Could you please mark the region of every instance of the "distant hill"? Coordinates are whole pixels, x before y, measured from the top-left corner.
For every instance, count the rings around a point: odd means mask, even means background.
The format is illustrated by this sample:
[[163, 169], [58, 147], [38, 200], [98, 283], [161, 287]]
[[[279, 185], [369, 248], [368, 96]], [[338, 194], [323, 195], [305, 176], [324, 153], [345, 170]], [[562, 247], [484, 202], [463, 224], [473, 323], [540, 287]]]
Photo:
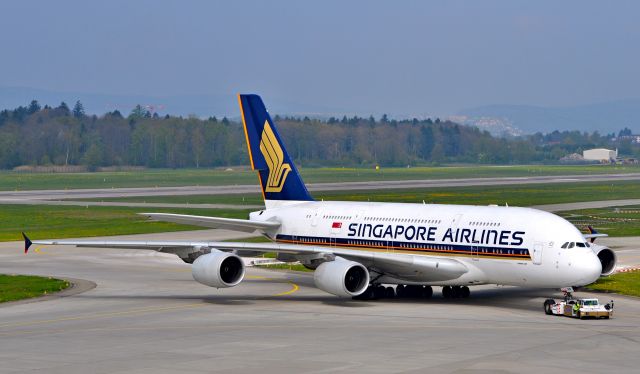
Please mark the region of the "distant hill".
[[[239, 118], [239, 111], [237, 99], [235, 93], [225, 94], [200, 94], [163, 96], [106, 94], [79, 92], [65, 92], [19, 87], [6, 87], [0, 86], [0, 109], [11, 109], [21, 106], [27, 106], [34, 98], [42, 105], [58, 106], [64, 100], [71, 108], [76, 101], [80, 99], [87, 113], [100, 115], [117, 109], [126, 116], [138, 103], [161, 114], [180, 115], [185, 116], [193, 114], [200, 117], [216, 116], [220, 117]], [[297, 116], [321, 117], [327, 113], [349, 113], [339, 109], [279, 100], [274, 97], [266, 97], [267, 104], [271, 112]]]
[[464, 122], [472, 124], [476, 122], [481, 123], [485, 122], [489, 119], [496, 121], [506, 126], [510, 126], [518, 129], [525, 133], [534, 133], [539, 131], [545, 133], [557, 130], [576, 130], [592, 132], [596, 130], [603, 134], [606, 133], [617, 132], [625, 127], [629, 128], [635, 133], [640, 132], [640, 99], [629, 99], [595, 104], [567, 107], [543, 107], [523, 105], [492, 105], [473, 108], [460, 111], [458, 115], [466, 117]]

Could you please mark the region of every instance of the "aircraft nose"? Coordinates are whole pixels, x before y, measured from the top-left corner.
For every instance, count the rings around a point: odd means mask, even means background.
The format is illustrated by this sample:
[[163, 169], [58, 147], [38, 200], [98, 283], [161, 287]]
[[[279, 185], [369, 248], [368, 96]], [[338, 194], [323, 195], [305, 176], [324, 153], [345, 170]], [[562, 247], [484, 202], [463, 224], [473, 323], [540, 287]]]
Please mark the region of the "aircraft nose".
[[597, 256], [591, 250], [590, 252], [577, 254], [576, 255], [573, 260], [572, 268], [575, 273], [576, 282], [572, 285], [577, 286], [582, 286], [590, 284], [596, 281], [601, 276], [602, 270], [602, 266]]

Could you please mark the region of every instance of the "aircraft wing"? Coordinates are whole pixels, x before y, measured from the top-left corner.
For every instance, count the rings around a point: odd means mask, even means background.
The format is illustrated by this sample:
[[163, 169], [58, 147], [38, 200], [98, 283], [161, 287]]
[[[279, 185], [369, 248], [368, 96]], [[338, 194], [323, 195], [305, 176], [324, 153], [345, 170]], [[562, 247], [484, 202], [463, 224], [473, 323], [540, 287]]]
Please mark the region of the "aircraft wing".
[[268, 221], [257, 221], [238, 219], [201, 216], [163, 213], [140, 213], [140, 215], [146, 216], [151, 220], [177, 223], [182, 224], [230, 230], [251, 233], [257, 230], [265, 230], [276, 229], [280, 226], [280, 222]]
[[25, 240], [25, 252], [33, 245], [72, 245], [80, 247], [107, 248], [144, 249], [176, 254], [182, 258], [203, 248], [209, 248], [224, 251], [232, 251], [240, 254], [254, 252], [262, 253], [271, 252], [296, 255], [312, 259], [331, 259], [336, 256], [358, 262], [379, 273], [409, 280], [414, 280], [423, 282], [448, 280], [457, 278], [468, 271], [467, 267], [462, 263], [454, 259], [432, 256], [390, 253], [371, 250], [358, 250], [342, 247], [330, 247], [294, 244], [229, 242], [183, 241], [140, 241], [66, 240], [31, 240], [24, 234]]

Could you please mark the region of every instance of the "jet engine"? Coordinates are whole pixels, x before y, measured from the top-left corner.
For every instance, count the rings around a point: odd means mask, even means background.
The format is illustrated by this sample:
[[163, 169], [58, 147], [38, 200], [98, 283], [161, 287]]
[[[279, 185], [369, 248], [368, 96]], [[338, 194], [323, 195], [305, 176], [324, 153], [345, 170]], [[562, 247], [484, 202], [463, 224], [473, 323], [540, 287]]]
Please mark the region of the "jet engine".
[[210, 253], [202, 255], [196, 258], [192, 266], [192, 275], [195, 280], [200, 283], [211, 287], [222, 288], [233, 287], [240, 283], [243, 279], [245, 272], [245, 268], [244, 263], [241, 258], [234, 254], [219, 251], [212, 248]]
[[617, 261], [617, 257], [614, 251], [607, 247], [602, 245], [591, 243], [591, 247], [593, 251], [597, 256], [601, 263], [602, 267], [602, 271], [601, 275], [606, 276], [610, 275], [614, 272]]
[[314, 273], [314, 279], [316, 287], [324, 291], [340, 297], [351, 297], [360, 295], [366, 290], [369, 284], [369, 272], [362, 264], [355, 262], [346, 260], [338, 257], [333, 261], [325, 262], [319, 265]]

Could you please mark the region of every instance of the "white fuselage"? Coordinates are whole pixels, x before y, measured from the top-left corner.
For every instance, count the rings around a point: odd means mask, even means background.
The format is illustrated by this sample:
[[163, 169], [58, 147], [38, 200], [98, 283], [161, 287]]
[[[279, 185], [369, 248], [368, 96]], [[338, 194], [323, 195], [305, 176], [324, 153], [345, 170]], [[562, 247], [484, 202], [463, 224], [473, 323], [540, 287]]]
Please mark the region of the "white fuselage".
[[560, 248], [566, 242], [585, 243], [584, 237], [571, 223], [556, 215], [535, 209], [514, 207], [387, 203], [335, 202], [271, 202], [267, 204], [268, 210], [251, 213], [251, 220], [275, 220], [282, 223], [278, 230], [267, 234], [277, 242], [333, 247], [344, 247], [356, 250], [418, 256], [439, 256], [457, 259], [470, 270], [455, 280], [432, 282], [417, 278], [405, 279], [384, 274], [382, 283], [417, 283], [439, 285], [495, 284], [542, 287], [580, 286], [594, 282], [601, 275], [602, 267], [595, 253], [587, 247]]

